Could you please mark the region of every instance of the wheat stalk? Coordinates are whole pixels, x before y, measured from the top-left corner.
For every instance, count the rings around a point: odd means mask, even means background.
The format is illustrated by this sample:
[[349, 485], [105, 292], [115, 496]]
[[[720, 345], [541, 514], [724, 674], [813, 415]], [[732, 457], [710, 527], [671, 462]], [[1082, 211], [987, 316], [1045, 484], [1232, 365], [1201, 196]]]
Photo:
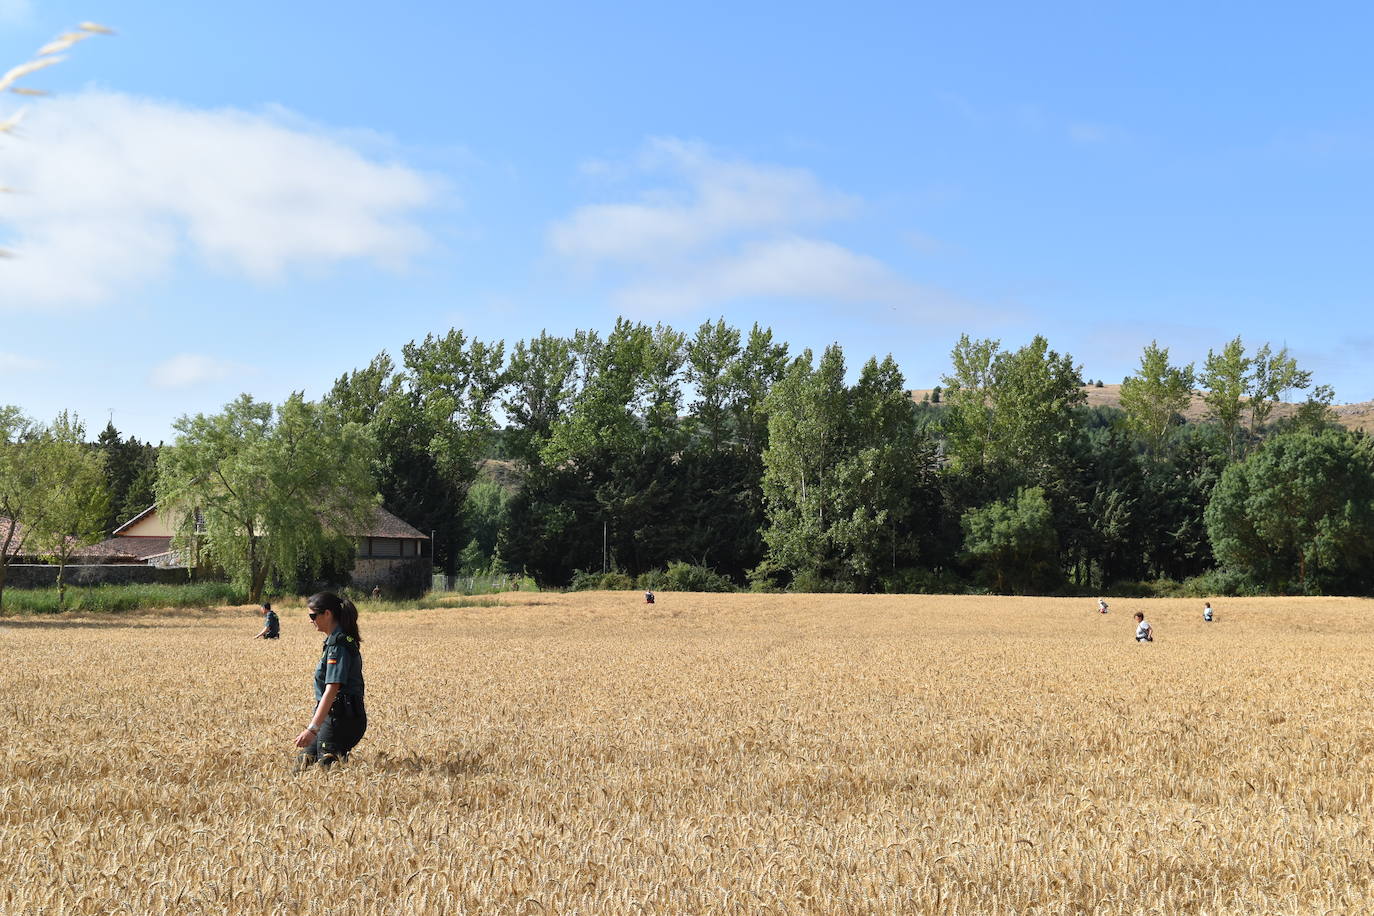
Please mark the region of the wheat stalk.
[[[70, 49], [79, 42], [96, 35], [114, 35], [114, 30], [95, 22], [83, 22], [73, 31], [64, 32], [38, 49], [34, 58], [10, 69], [0, 76], [0, 93], [7, 92], [28, 96], [41, 96], [50, 94], [45, 90], [18, 86], [17, 82], [28, 76], [68, 59], [60, 53]], [[26, 110], [22, 108], [0, 122], [0, 134], [12, 134]], [[12, 253], [0, 248], [0, 257], [11, 257]]]

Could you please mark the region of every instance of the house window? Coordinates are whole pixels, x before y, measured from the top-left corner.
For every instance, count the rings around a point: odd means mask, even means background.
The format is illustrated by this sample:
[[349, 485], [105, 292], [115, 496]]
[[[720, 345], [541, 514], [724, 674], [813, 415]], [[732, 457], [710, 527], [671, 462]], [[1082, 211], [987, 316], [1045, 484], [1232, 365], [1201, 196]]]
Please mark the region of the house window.
[[378, 556], [401, 556], [400, 540], [393, 538], [374, 538], [372, 544], [373, 555]]

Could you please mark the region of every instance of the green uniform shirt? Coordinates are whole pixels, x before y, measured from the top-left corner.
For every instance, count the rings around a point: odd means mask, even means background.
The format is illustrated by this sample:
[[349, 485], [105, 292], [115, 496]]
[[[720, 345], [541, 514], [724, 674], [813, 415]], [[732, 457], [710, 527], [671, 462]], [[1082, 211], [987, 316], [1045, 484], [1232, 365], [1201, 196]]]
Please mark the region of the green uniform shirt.
[[278, 615], [272, 611], [268, 611], [265, 615], [265, 623], [266, 631], [265, 638], [278, 638], [280, 634], [280, 627]]
[[324, 641], [322, 655], [314, 677], [316, 703], [321, 697], [328, 684], [341, 684], [340, 692], [361, 701], [364, 697], [364, 682], [360, 646], [354, 638], [345, 635], [340, 628], [336, 628]]

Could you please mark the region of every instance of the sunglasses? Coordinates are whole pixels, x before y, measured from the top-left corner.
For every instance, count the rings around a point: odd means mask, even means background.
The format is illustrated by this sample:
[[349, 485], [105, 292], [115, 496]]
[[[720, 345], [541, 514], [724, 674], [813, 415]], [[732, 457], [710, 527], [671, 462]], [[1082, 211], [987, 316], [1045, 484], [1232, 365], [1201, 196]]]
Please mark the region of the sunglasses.
[[311, 621], [313, 621], [319, 616], [324, 614], [332, 613], [327, 609], [316, 611], [309, 611], [308, 616]]

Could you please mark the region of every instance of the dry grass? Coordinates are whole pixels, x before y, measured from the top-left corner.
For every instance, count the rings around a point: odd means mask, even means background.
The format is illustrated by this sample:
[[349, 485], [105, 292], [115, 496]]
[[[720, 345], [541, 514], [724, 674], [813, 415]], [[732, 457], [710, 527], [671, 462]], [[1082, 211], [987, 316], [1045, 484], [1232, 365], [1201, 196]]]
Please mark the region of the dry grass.
[[[250, 640], [259, 623], [251, 613], [129, 620], [0, 623], [4, 702], [0, 723], [0, 913], [968, 913], [1355, 913], [1374, 905], [1374, 834], [1369, 827], [1374, 742], [1368, 600], [1267, 599], [1218, 602], [1218, 623], [1202, 624], [1200, 601], [1118, 601], [1104, 618], [1091, 600], [661, 594], [652, 607], [633, 594], [505, 595], [505, 606], [364, 615], [371, 730], [351, 764], [333, 774], [290, 775], [288, 745], [307, 717], [318, 638], [292, 610], [277, 644]], [[1137, 646], [1129, 611], [1146, 609], [1159, 640]]]
[[[1336, 421], [1348, 429], [1374, 433], [1374, 400], [1332, 406]], [[1091, 385], [1083, 387], [1087, 406], [1121, 408], [1120, 384], [1105, 384], [1101, 389]], [[1194, 423], [1208, 419], [1209, 411], [1200, 392], [1194, 392], [1188, 407], [1183, 413], [1184, 418]], [[1295, 402], [1276, 402], [1268, 422], [1294, 416], [1298, 409], [1299, 404]], [[909, 394], [914, 401], [921, 402], [930, 396], [932, 389], [912, 389]], [[1300, 398], [1306, 395], [1302, 392], [1290, 392]], [[1248, 413], [1242, 417], [1242, 422], [1248, 422]]]

